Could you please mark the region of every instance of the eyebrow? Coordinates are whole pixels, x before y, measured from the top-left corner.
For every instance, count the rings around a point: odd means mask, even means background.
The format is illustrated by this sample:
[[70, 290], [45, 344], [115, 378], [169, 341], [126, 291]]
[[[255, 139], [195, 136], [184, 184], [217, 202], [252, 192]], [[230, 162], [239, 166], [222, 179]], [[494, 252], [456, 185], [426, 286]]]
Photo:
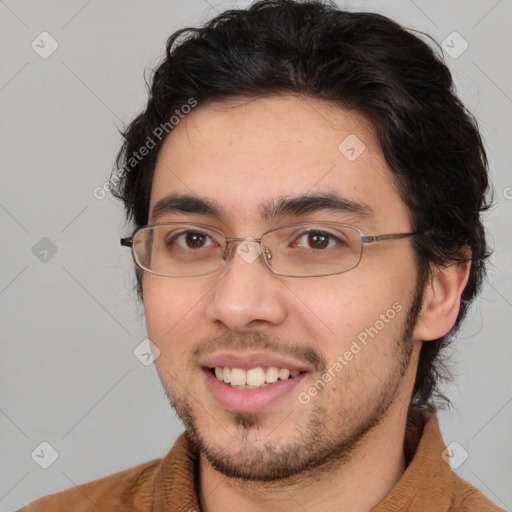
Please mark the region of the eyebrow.
[[152, 210], [152, 219], [156, 220], [163, 215], [171, 213], [190, 213], [203, 215], [214, 218], [219, 218], [224, 215], [224, 211], [221, 205], [217, 202], [211, 199], [198, 197], [189, 195], [174, 194], [170, 194], [156, 202]]
[[273, 220], [288, 215], [300, 216], [324, 210], [351, 214], [362, 219], [366, 219], [374, 215], [374, 210], [367, 204], [360, 203], [332, 192], [333, 193], [305, 194], [292, 197], [286, 197], [270, 201], [263, 206], [262, 213], [262, 217], [266, 220]]
[[[335, 193], [327, 193], [311, 194], [308, 193], [291, 197], [284, 197], [264, 203], [261, 209], [261, 215], [264, 220], [271, 221], [289, 215], [300, 216], [324, 210], [352, 214], [362, 219], [370, 217], [375, 213], [370, 206], [339, 195]], [[223, 207], [213, 199], [173, 193], [166, 196], [155, 203], [152, 210], [153, 221], [166, 214], [175, 213], [189, 213], [207, 216], [213, 218], [222, 218], [225, 214]]]

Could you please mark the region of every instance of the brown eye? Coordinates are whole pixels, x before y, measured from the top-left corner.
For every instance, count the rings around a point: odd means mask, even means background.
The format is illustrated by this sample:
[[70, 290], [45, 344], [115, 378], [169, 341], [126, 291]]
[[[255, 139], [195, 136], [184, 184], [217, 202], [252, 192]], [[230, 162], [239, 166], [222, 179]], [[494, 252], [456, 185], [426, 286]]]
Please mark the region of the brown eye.
[[321, 233], [310, 232], [312, 233], [308, 233], [308, 244], [310, 248], [317, 249], [323, 249], [328, 246], [329, 242], [329, 236]]
[[197, 231], [185, 231], [173, 237], [170, 242], [170, 246], [175, 245], [183, 249], [201, 249], [205, 247], [211, 246], [213, 241], [210, 236], [205, 233]]
[[196, 233], [190, 232], [185, 234], [185, 242], [188, 248], [199, 248], [203, 247], [206, 241], [206, 237], [205, 235], [201, 233]]
[[295, 247], [302, 247], [307, 249], [320, 250], [333, 247], [341, 242], [333, 235], [327, 232], [321, 231], [309, 231], [304, 233], [298, 237], [293, 245]]

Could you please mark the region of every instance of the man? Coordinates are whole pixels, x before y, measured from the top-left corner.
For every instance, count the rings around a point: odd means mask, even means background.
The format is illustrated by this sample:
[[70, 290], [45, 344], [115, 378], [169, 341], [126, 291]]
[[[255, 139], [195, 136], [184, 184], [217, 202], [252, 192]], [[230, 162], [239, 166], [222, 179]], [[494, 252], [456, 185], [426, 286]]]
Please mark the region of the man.
[[201, 29], [182, 29], [169, 38], [166, 57], [155, 73], [147, 108], [127, 129], [115, 176], [116, 192], [138, 229], [121, 243], [132, 248], [151, 342], [161, 352], [155, 363], [164, 388], [187, 429], [165, 457], [37, 501], [23, 511], [248, 511], [269, 510], [420, 511], [501, 510], [453, 472], [442, 456], [445, 449], [435, 414], [440, 395], [436, 387], [443, 373], [442, 352], [460, 324], [483, 279], [487, 250], [480, 214], [485, 208], [488, 185], [486, 157], [475, 122], [453, 94], [450, 71], [423, 41], [381, 15], [347, 12], [321, 2], [259, 1], [249, 9], [225, 12]]

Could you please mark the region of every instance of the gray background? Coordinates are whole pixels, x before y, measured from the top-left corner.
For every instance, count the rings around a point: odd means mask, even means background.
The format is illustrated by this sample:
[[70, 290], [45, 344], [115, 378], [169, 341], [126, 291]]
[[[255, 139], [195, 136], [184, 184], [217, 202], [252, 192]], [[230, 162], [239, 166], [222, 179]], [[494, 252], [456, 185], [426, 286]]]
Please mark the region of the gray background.
[[[169, 35], [180, 27], [200, 24], [227, 7], [248, 4], [207, 0], [140, 1], [112, 0], [34, 1], [0, 0], [0, 164], [2, 184], [0, 191], [1, 251], [0, 282], [1, 352], [0, 420], [1, 448], [0, 510], [12, 510], [36, 498], [164, 455], [182, 429], [167, 403], [153, 366], [144, 366], [132, 353], [145, 337], [143, 311], [136, 301], [130, 253], [119, 246], [118, 237], [131, 231], [124, 223], [121, 205], [108, 195], [98, 200], [93, 192], [107, 181], [121, 139], [117, 131], [141, 109], [146, 99], [143, 71], [156, 65]], [[428, 32], [440, 43], [456, 30], [468, 43], [468, 49], [456, 58], [446, 56], [462, 99], [479, 120], [489, 153], [497, 206], [485, 216], [494, 251], [489, 279], [456, 344], [452, 359], [459, 378], [447, 389], [455, 410], [440, 416], [445, 444], [455, 441], [470, 454], [456, 471], [505, 509], [512, 510], [512, 389], [510, 376], [512, 312], [512, 220], [511, 129], [512, 109], [511, 36], [512, 2], [508, 0], [397, 0], [393, 1], [338, 2], [347, 8], [380, 12], [410, 27]], [[44, 441], [49, 442], [60, 455], [48, 469], [42, 469], [30, 455]], [[45, 60], [30, 45], [44, 30], [50, 33], [60, 46]], [[463, 43], [453, 37], [447, 41], [457, 52]], [[38, 462], [51, 456], [44, 448]]]

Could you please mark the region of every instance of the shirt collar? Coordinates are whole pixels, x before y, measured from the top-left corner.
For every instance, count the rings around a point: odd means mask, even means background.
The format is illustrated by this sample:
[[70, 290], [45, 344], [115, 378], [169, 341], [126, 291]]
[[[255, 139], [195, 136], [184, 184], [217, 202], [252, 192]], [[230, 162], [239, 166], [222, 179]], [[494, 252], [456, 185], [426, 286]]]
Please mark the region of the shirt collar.
[[[445, 448], [434, 409], [422, 411], [416, 411], [409, 414], [404, 441], [404, 451], [408, 465], [402, 477], [388, 495], [372, 512], [393, 512], [408, 508], [423, 486], [434, 474], [449, 488], [454, 477], [450, 467], [440, 456]], [[189, 435], [185, 432], [176, 441], [173, 447], [163, 460], [155, 477], [154, 498], [154, 512], [197, 512], [199, 508], [195, 486], [197, 470], [198, 454], [193, 448]]]

